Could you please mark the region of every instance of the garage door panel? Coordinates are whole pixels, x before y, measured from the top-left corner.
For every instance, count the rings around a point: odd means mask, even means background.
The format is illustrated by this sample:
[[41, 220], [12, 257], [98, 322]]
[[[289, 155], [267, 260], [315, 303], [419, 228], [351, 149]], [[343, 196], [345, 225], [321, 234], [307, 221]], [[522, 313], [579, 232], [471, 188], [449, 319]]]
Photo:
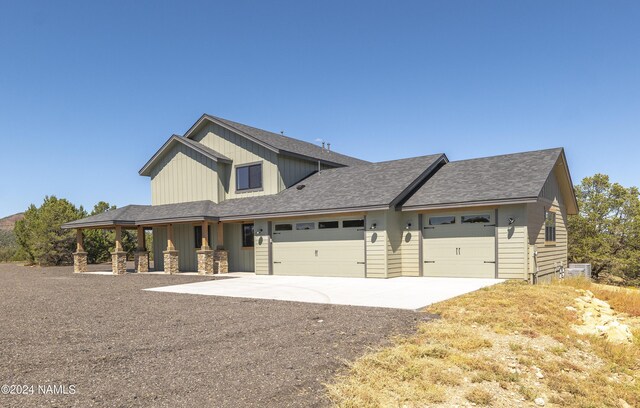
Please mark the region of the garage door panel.
[[495, 227], [492, 223], [494, 218], [493, 214], [487, 214], [490, 222], [472, 223], [460, 223], [462, 216], [467, 215], [458, 213], [454, 215], [447, 214], [450, 218], [455, 217], [455, 224], [436, 225], [430, 226], [428, 222], [429, 216], [424, 215], [423, 248], [423, 276], [460, 277], [473, 277], [494, 278], [496, 265], [495, 250]]
[[[339, 228], [317, 229], [319, 222], [306, 220], [305, 223], [313, 223], [314, 229], [306, 230], [295, 230], [277, 232], [273, 233], [273, 273], [277, 275], [289, 275], [365, 277], [364, 252], [364, 230], [357, 228]], [[296, 221], [290, 222], [295, 229]]]

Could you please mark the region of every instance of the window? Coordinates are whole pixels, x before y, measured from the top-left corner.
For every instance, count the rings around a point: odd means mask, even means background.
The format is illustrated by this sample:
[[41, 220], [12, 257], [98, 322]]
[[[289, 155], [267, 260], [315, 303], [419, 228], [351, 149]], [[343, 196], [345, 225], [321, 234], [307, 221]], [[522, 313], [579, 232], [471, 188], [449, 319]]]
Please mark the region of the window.
[[275, 231], [291, 231], [292, 229], [292, 224], [279, 224], [275, 225]]
[[254, 247], [254, 225], [252, 224], [243, 224], [242, 227], [242, 246], [245, 247]]
[[479, 215], [471, 215], [461, 216], [461, 223], [489, 223], [490, 221], [490, 215], [486, 214], [483, 214]]
[[556, 213], [551, 211], [545, 211], [545, 242], [556, 242]]
[[258, 189], [262, 188], [262, 163], [239, 167], [236, 167], [236, 189], [237, 191]]
[[364, 220], [344, 220], [342, 223], [342, 227], [345, 228], [363, 228], [364, 226]]
[[442, 225], [455, 224], [455, 216], [438, 216], [434, 217], [429, 217], [429, 225]]
[[318, 228], [321, 229], [331, 229], [340, 227], [338, 221], [327, 221], [323, 222], [319, 222], [318, 224]]
[[296, 226], [296, 230], [311, 230], [315, 229], [315, 225], [313, 222], [310, 222], [306, 223], [297, 223]]
[[[201, 249], [202, 239], [202, 227], [200, 226], [195, 226], [194, 229], [195, 249]], [[208, 239], [209, 245], [211, 248], [212, 242], [212, 232], [211, 225], [209, 225], [208, 228]]]

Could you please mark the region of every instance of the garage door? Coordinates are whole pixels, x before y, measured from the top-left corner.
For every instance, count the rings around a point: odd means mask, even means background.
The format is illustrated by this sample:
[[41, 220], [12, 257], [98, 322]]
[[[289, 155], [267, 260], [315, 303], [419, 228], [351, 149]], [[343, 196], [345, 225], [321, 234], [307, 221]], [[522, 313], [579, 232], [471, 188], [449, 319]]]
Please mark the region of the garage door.
[[495, 256], [496, 243], [495, 234], [495, 214], [491, 212], [474, 212], [476, 213], [423, 215], [423, 275], [437, 277], [461, 277], [494, 278], [496, 269]]
[[364, 219], [342, 219], [340, 220], [328, 220], [312, 221], [306, 220], [291, 222], [276, 222], [273, 226], [272, 252], [273, 268], [273, 274], [278, 275], [334, 276], [351, 277], [365, 277], [364, 232]]

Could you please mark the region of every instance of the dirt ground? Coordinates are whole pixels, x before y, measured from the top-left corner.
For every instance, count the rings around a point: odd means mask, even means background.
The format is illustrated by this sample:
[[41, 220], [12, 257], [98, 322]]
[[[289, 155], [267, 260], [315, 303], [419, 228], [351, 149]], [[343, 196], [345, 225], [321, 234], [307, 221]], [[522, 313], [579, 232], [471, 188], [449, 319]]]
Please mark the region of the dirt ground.
[[[392, 334], [410, 334], [424, 315], [408, 311], [164, 293], [144, 291], [140, 289], [210, 279], [196, 276], [128, 275], [122, 276], [86, 275], [73, 274], [71, 267], [37, 268], [0, 264], [0, 384], [34, 386], [33, 395], [0, 395], [0, 406], [115, 407], [149, 406], [158, 407], [191, 407], [196, 406], [241, 407], [250, 406], [311, 407], [328, 405], [324, 384], [330, 382], [336, 371], [342, 368], [345, 360], [352, 360], [367, 351], [368, 347], [382, 345]], [[51, 395], [51, 385], [65, 386], [66, 395]], [[38, 385], [50, 387], [38, 390]]]

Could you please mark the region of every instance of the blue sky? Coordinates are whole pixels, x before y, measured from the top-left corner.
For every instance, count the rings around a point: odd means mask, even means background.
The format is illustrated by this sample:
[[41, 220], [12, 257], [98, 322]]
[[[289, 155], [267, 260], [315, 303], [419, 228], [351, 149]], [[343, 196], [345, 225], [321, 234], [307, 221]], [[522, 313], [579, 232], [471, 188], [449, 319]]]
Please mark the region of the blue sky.
[[0, 217], [23, 210], [31, 203], [40, 204], [45, 195], [57, 195], [90, 209], [100, 199], [118, 205], [150, 203], [149, 179], [138, 175], [138, 170], [172, 133], [182, 134], [205, 112], [310, 141], [321, 138], [331, 142], [334, 150], [376, 162], [444, 151], [452, 160], [560, 146], [565, 146], [574, 181], [601, 171], [624, 185], [640, 185], [640, 24], [640, 2], [548, 1], [355, 2], [295, 1], [171, 2], [1, 1], [0, 12]]

